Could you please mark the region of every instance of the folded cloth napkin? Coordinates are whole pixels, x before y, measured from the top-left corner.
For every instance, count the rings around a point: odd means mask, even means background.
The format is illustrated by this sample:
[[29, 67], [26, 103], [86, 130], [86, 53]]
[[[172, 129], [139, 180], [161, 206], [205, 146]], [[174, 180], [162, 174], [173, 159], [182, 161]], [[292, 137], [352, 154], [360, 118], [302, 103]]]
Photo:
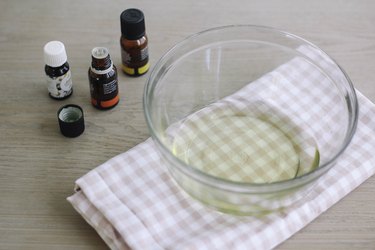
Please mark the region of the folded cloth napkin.
[[[302, 203], [297, 203], [282, 211], [273, 213], [260, 218], [249, 216], [234, 216], [217, 212], [193, 199], [180, 189], [170, 177], [166, 168], [161, 162], [153, 141], [149, 139], [126, 152], [115, 157], [91, 171], [76, 181], [76, 192], [67, 199], [74, 207], [99, 234], [111, 249], [269, 249], [275, 247], [302, 228], [350, 192], [375, 173], [375, 138], [368, 135], [375, 133], [375, 106], [361, 94], [357, 91], [360, 109], [358, 126], [357, 131], [351, 143], [334, 167], [319, 179], [309, 195], [309, 199]], [[287, 83], [296, 75], [291, 75], [287, 72], [277, 72], [281, 80]], [[308, 86], [310, 76], [308, 74], [303, 80], [304, 87]]]

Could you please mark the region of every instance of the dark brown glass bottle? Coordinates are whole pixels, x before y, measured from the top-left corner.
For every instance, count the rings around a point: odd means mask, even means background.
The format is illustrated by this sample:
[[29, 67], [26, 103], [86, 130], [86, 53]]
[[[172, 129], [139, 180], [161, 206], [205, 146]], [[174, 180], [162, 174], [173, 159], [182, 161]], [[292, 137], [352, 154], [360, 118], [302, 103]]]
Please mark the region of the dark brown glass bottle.
[[145, 31], [145, 25], [144, 16], [141, 10], [135, 9], [128, 9], [123, 11], [120, 17], [121, 25], [121, 32], [122, 34], [120, 39], [122, 62], [122, 68], [125, 73], [132, 76], [137, 76], [145, 74], [148, 71], [149, 67], [148, 40]]
[[92, 50], [92, 63], [89, 69], [88, 73], [90, 85], [91, 101], [93, 106], [99, 109], [108, 109], [112, 108], [118, 104], [119, 100], [118, 84], [117, 75], [117, 70], [115, 66], [110, 58], [109, 52], [107, 48], [97, 47]]

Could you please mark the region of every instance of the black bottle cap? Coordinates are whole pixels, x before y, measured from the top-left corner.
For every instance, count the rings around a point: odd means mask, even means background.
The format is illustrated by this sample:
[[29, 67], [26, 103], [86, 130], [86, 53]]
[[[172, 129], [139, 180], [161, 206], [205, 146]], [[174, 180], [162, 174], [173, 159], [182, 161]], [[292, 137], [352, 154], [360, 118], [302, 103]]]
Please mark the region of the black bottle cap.
[[76, 137], [82, 134], [85, 128], [84, 121], [84, 116], [82, 108], [80, 106], [72, 104], [68, 104], [60, 108], [57, 113], [59, 124], [60, 130], [63, 135], [71, 138]]
[[120, 17], [121, 25], [121, 32], [123, 36], [127, 39], [132, 40], [137, 40], [145, 35], [145, 24], [143, 12], [141, 10], [132, 8], [133, 9], [128, 9], [122, 12]]

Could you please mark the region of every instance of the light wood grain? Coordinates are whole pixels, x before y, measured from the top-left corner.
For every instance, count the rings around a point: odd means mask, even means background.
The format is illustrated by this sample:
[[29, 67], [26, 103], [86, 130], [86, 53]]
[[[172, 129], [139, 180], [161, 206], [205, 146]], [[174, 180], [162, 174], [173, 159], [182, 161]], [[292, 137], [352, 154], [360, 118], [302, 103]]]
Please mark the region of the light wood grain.
[[[192, 1], [157, 0], [121, 1], [30, 0], [26, 1], [0, 0], [0, 9], [0, 192], [0, 249], [106, 249], [107, 247], [96, 233], [73, 209], [65, 199], [72, 193], [75, 179], [112, 157], [131, 148], [149, 136], [143, 115], [141, 98], [147, 75], [139, 78], [130, 78], [119, 73], [121, 102], [115, 109], [108, 111], [97, 111], [90, 105], [87, 72], [90, 61], [90, 50], [96, 46], [107, 46], [116, 65], [120, 64], [119, 38], [120, 34], [119, 16], [122, 10], [131, 7], [138, 7], [144, 11], [150, 44], [151, 65], [153, 65], [168, 48], [188, 35], [211, 27], [230, 24], [254, 24], [271, 26], [292, 32], [313, 42], [329, 53], [348, 73], [357, 88], [375, 102], [375, 1], [368, 0], [352, 1], [300, 1], [296, 0], [272, 1], [216, 1], [212, 0]], [[277, 249], [375, 249], [375, 177], [372, 177], [357, 189], [283, 244]], [[55, 101], [48, 97], [43, 71], [42, 48], [49, 40], [60, 40], [65, 43], [73, 75], [74, 95], [66, 101]], [[83, 135], [74, 139], [66, 139], [59, 133], [56, 115], [58, 108], [66, 103], [76, 103], [84, 108], [87, 129]]]

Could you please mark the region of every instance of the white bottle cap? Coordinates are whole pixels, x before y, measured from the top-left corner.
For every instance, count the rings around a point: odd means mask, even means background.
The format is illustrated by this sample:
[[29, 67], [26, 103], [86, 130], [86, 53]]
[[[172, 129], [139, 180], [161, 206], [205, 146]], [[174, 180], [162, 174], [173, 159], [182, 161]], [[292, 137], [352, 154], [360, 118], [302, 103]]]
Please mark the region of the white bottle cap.
[[67, 55], [65, 49], [65, 47], [63, 43], [59, 41], [49, 41], [44, 47], [44, 60], [46, 65], [53, 67], [58, 67], [64, 64], [67, 60]]
[[97, 59], [105, 59], [109, 54], [109, 50], [107, 48], [103, 47], [97, 47], [93, 48], [92, 52], [92, 56]]

